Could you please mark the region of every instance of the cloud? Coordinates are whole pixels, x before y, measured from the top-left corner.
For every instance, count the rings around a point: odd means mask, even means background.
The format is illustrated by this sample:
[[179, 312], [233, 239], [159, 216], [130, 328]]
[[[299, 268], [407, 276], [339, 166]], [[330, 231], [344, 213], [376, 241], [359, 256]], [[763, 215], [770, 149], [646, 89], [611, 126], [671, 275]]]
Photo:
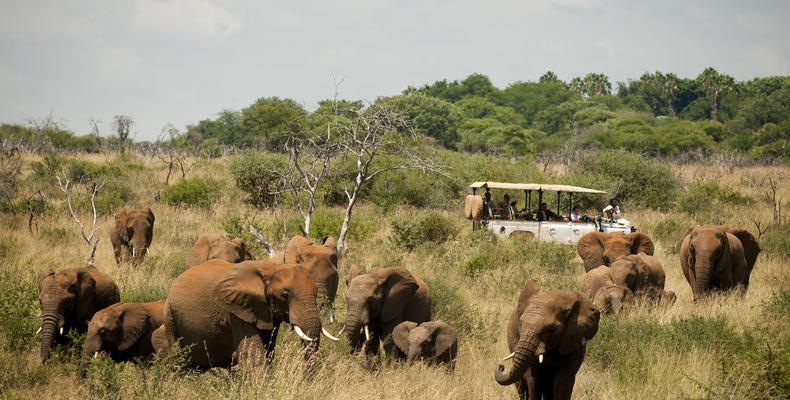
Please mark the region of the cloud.
[[138, 3], [138, 10], [139, 23], [147, 28], [170, 34], [177, 34], [207, 38], [226, 38], [240, 31], [242, 27], [241, 22], [234, 18], [229, 11], [206, 0], [146, 0]]

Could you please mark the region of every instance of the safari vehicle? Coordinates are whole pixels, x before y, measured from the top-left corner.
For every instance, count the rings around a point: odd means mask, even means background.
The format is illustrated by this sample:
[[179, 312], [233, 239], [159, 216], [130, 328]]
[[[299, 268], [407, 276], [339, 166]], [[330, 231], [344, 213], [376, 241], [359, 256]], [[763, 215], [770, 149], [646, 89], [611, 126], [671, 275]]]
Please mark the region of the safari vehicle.
[[[524, 183], [476, 182], [469, 186], [473, 194], [467, 195], [464, 206], [467, 218], [473, 219], [473, 230], [486, 229], [502, 238], [520, 235], [530, 238], [537, 238], [542, 241], [575, 245], [581, 237], [588, 233], [596, 231], [607, 233], [614, 232], [630, 232], [634, 230], [631, 226], [618, 223], [600, 216], [593, 218], [587, 217], [582, 221], [571, 221], [567, 218], [562, 218], [560, 211], [564, 201], [562, 193], [567, 193], [567, 212], [566, 217], [570, 215], [573, 205], [573, 197], [574, 193], [597, 194], [607, 194], [604, 191], [575, 186], [546, 184]], [[482, 188], [486, 193], [493, 189], [506, 190], [511, 192], [524, 190], [525, 204], [524, 210], [520, 212], [515, 209], [515, 200], [505, 206], [489, 208], [485, 202], [484, 197], [477, 194]], [[556, 217], [541, 221], [532, 210], [538, 208], [543, 201], [544, 192], [557, 192]], [[537, 193], [537, 202], [533, 203], [533, 191]]]

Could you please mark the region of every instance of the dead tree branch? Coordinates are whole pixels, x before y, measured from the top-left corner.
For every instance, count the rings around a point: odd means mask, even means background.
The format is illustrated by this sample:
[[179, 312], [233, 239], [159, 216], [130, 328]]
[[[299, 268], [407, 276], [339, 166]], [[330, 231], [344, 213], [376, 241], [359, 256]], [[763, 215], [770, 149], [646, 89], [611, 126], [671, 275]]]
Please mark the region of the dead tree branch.
[[773, 224], [779, 224], [783, 222], [782, 215], [782, 206], [783, 198], [777, 198], [778, 185], [778, 181], [773, 179], [770, 177], [768, 178], [770, 193], [766, 192], [766, 199], [772, 204], [773, 216]]
[[96, 219], [97, 221], [97, 213], [95, 203], [96, 194], [102, 189], [105, 183], [103, 181], [100, 185], [94, 182], [92, 184], [91, 204], [93, 213], [93, 220], [90, 235], [86, 235], [85, 228], [82, 222], [77, 217], [73, 209], [71, 199], [69, 192], [70, 181], [62, 170], [63, 177], [56, 174], [56, 177], [60, 188], [65, 194], [70, 213], [72, 217], [80, 227], [81, 233], [83, 238], [90, 247], [89, 264], [93, 265], [95, 252], [100, 239], [101, 238], [96, 235], [97, 231]]
[[275, 252], [274, 251], [268, 242], [266, 242], [262, 236], [253, 225], [249, 225], [250, 232], [257, 241], [266, 249], [269, 254], [270, 258], [275, 256]]

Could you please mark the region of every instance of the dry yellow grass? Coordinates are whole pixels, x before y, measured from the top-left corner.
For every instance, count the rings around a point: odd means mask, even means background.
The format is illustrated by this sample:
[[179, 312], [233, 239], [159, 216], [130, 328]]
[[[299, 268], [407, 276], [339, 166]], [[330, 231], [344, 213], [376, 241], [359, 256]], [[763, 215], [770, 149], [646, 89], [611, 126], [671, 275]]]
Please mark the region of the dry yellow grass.
[[[516, 397], [514, 387], [499, 387], [493, 379], [493, 367], [508, 351], [505, 339], [506, 321], [515, 304], [516, 294], [500, 292], [495, 283], [512, 276], [500, 268], [479, 279], [466, 277], [460, 268], [449, 268], [455, 252], [462, 250], [470, 225], [463, 219], [459, 209], [441, 213], [459, 226], [463, 233], [439, 250], [405, 252], [389, 242], [390, 226], [385, 221], [365, 241], [351, 241], [348, 255], [340, 261], [341, 286], [336, 304], [341, 321], [344, 314], [343, 277], [352, 261], [367, 267], [400, 264], [430, 281], [442, 281], [479, 314], [493, 321], [484, 333], [461, 338], [456, 372], [447, 372], [419, 365], [394, 365], [373, 373], [363, 369], [361, 359], [347, 354], [347, 344], [321, 343], [321, 367], [311, 380], [302, 380], [296, 340], [289, 334], [282, 335], [274, 366], [270, 370], [242, 371], [214, 370], [202, 373], [192, 372], [151, 371], [135, 366], [103, 366], [95, 371], [110, 371], [108, 376], [92, 376], [84, 384], [75, 380], [76, 362], [58, 357], [42, 367], [36, 350], [21, 352], [0, 349], [0, 365], [13, 366], [0, 368], [0, 398], [27, 398], [146, 397], [176, 399], [197, 398], [321, 398], [344, 399], [376, 398], [487, 399]], [[130, 206], [152, 206], [156, 216], [154, 239], [148, 258], [142, 266], [116, 265], [109, 238], [112, 214], [99, 218], [100, 242], [94, 264], [115, 279], [125, 299], [164, 296], [175, 276], [179, 273], [189, 247], [203, 232], [221, 232], [223, 221], [232, 216], [252, 216], [258, 221], [270, 221], [281, 216], [249, 207], [225, 170], [226, 160], [213, 160], [196, 167], [189, 176], [207, 177], [219, 182], [223, 194], [211, 209], [173, 207], [153, 201], [155, 182], [163, 182], [166, 172], [161, 162], [139, 159], [146, 169], [132, 172], [128, 181], [139, 183]], [[670, 251], [676, 243], [657, 241], [656, 255], [667, 270], [667, 289], [676, 291], [678, 301], [671, 307], [661, 309], [636, 307], [613, 321], [624, 324], [645, 319], [663, 324], [694, 315], [721, 316], [739, 332], [749, 332], [762, 322], [761, 308], [775, 293], [790, 289], [787, 260], [762, 254], [758, 259], [747, 295], [721, 295], [695, 305], [676, 256]], [[694, 348], [682, 353], [654, 348], [643, 364], [645, 379], [625, 386], [608, 371], [587, 360], [577, 376], [573, 398], [586, 399], [680, 398], [705, 396], [702, 386], [719, 380], [719, 358], [714, 349]], [[79, 236], [76, 224], [64, 213], [50, 213], [38, 218], [39, 231], [30, 236], [21, 217], [2, 216], [0, 240], [14, 244], [2, 262], [0, 271], [33, 282], [47, 266], [57, 270], [86, 263], [87, 246]], [[732, 169], [700, 165], [674, 167], [683, 184], [713, 180], [756, 200], [753, 204], [732, 206], [729, 224], [753, 230], [752, 219], [769, 223], [773, 214], [762, 198], [767, 177], [790, 177], [790, 167], [752, 167]], [[691, 216], [646, 210], [625, 210], [628, 218], [637, 226], [654, 226], [667, 217], [693, 221]], [[585, 270], [577, 256], [570, 271], [579, 283]], [[97, 155], [81, 157], [95, 163], [114, 162], [114, 156]], [[356, 215], [372, 215], [377, 211], [363, 205]], [[749, 385], [752, 371], [745, 371], [741, 384]], [[787, 184], [781, 188], [780, 197], [790, 198]], [[588, 344], [588, 351], [600, 343], [594, 339]], [[60, 199], [59, 192], [52, 190], [50, 199]], [[328, 329], [337, 332], [341, 326], [337, 322]], [[284, 242], [275, 239], [275, 247], [283, 248]], [[732, 398], [742, 392], [734, 388]], [[27, 161], [36, 160], [35, 156], [25, 156]]]

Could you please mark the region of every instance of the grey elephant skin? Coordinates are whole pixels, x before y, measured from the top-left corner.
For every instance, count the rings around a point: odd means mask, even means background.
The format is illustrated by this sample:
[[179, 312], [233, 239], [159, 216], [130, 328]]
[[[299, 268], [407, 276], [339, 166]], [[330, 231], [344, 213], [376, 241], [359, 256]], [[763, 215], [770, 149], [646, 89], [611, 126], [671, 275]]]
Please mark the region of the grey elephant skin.
[[391, 338], [394, 327], [404, 321], [411, 321], [419, 323], [430, 321], [431, 312], [431, 296], [429, 288], [419, 277], [402, 267], [375, 268], [368, 272], [357, 276], [351, 280], [346, 294], [347, 310], [344, 326], [351, 348], [351, 352], [355, 353], [363, 347], [370, 367], [378, 366], [380, 360], [379, 351], [382, 345], [389, 360], [395, 357], [397, 349]]
[[409, 362], [417, 360], [424, 360], [431, 365], [445, 365], [454, 370], [458, 352], [457, 331], [447, 323], [441, 320], [419, 323], [406, 320], [395, 327], [392, 334], [393, 341], [399, 350], [396, 356]]
[[520, 399], [570, 399], [575, 381], [575, 376], [584, 359], [587, 341], [591, 340], [597, 332], [600, 313], [593, 304], [578, 291], [541, 291], [535, 281], [528, 281], [521, 291], [516, 308], [511, 315], [508, 324], [507, 338], [509, 347], [512, 352], [513, 366], [509, 371], [505, 371], [505, 367], [502, 363], [496, 365], [494, 376], [496, 381], [501, 385], [515, 384]]
[[246, 244], [239, 238], [231, 239], [224, 235], [210, 234], [204, 234], [195, 243], [187, 255], [186, 266], [189, 267], [200, 264], [211, 259], [220, 259], [232, 263], [236, 263], [253, 259], [247, 248]]
[[677, 246], [683, 272], [692, 290], [695, 301], [715, 290], [721, 290], [738, 289], [745, 293], [748, 287], [750, 275], [758, 255], [761, 250], [759, 244], [752, 234], [745, 230], [732, 228], [725, 225], [698, 225], [687, 229]]
[[46, 362], [50, 355], [51, 349], [58, 343], [65, 343], [67, 338], [63, 335], [71, 329], [84, 334], [87, 330], [87, 321], [91, 319], [97, 311], [116, 303], [120, 300], [118, 287], [109, 276], [101, 272], [93, 264], [83, 267], [76, 267], [55, 273], [52, 269], [48, 269], [43, 273], [38, 285], [41, 314], [41, 334], [40, 353], [42, 362]]
[[334, 321], [333, 307], [336, 296], [339, 281], [338, 270], [338, 257], [335, 239], [330, 236], [324, 239], [322, 244], [318, 244], [302, 236], [294, 236], [289, 242], [285, 251], [272, 256], [271, 260], [280, 263], [299, 264], [305, 266], [317, 287], [317, 300], [320, 308], [330, 312], [330, 318]]
[[640, 251], [652, 256], [654, 253], [654, 245], [651, 239], [643, 233], [637, 232], [626, 234], [619, 232], [615, 232], [607, 234], [600, 232], [591, 232], [583, 236], [579, 241], [577, 245], [577, 252], [583, 261], [584, 265], [585, 271], [589, 271], [601, 265], [609, 266], [613, 262], [622, 257], [632, 254], [638, 254]]
[[154, 355], [154, 348], [151, 341], [151, 336], [154, 330], [161, 326], [163, 321], [164, 300], [152, 302], [140, 303], [117, 303], [96, 312], [89, 322], [78, 373], [81, 378], [85, 376], [86, 368], [91, 358], [98, 353], [107, 353], [115, 361], [131, 361], [137, 359], [148, 361]]
[[211, 260], [204, 263], [191, 267], [174, 280], [165, 304], [164, 327], [167, 343], [172, 346], [180, 337], [182, 346], [191, 346], [190, 359], [192, 363], [206, 367], [229, 366], [235, 361], [244, 366], [261, 365], [273, 356], [279, 326], [281, 322], [289, 322], [294, 328], [298, 328], [310, 341], [303, 340], [306, 360], [311, 360], [318, 349], [321, 323], [316, 303], [316, 288], [305, 267], [293, 264], [277, 264], [268, 260], [255, 261], [251, 260], [235, 264], [220, 260]]
[[124, 207], [118, 211], [115, 217], [115, 223], [110, 233], [110, 237], [114, 250], [115, 257], [118, 264], [131, 261], [135, 264], [141, 263], [146, 255], [152, 241], [155, 218], [153, 213], [150, 208], [137, 209]]

